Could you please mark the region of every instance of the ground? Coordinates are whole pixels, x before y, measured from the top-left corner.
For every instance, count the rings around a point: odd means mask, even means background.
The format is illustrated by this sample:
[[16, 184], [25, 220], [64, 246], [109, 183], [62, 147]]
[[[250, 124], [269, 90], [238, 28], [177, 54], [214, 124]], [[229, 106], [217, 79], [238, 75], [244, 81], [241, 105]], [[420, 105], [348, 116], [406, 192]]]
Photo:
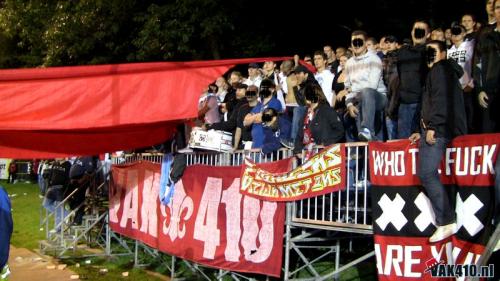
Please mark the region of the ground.
[[78, 274], [67, 268], [63, 269], [64, 264], [60, 265], [61, 270], [57, 268], [58, 263], [48, 256], [42, 256], [35, 253], [24, 248], [17, 248], [11, 245], [11, 251], [9, 261], [9, 266], [12, 273], [9, 278], [9, 281], [43, 280], [60, 281], [70, 280], [71, 275], [75, 275]]

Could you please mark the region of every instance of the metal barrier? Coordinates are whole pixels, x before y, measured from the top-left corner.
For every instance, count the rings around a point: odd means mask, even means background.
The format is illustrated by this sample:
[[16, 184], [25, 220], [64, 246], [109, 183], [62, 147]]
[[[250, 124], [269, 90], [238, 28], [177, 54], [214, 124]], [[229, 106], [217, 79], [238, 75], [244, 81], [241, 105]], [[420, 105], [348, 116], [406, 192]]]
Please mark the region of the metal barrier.
[[369, 195], [370, 184], [368, 180], [368, 155], [367, 153], [368, 147], [367, 143], [346, 143], [346, 161], [347, 177], [345, 190], [323, 195], [294, 202], [291, 221], [298, 226], [316, 225], [320, 226], [324, 229], [370, 234], [372, 233], [370, 200]]
[[[286, 231], [285, 235], [284, 280], [290, 280], [302, 270], [307, 270], [313, 278], [292, 279], [296, 280], [323, 280], [333, 277], [337, 277], [339, 273], [373, 256], [374, 252], [372, 251], [340, 267], [340, 250], [341, 240], [348, 239], [351, 243], [353, 239], [372, 232], [370, 200], [369, 196], [370, 184], [368, 180], [368, 162], [367, 143], [345, 143], [346, 155], [345, 161], [347, 172], [346, 186], [344, 190], [307, 199], [287, 203]], [[205, 152], [186, 153], [187, 165], [201, 164], [215, 166], [228, 166], [241, 165], [246, 157], [257, 163], [271, 162], [288, 158], [293, 156], [293, 152], [288, 149], [281, 149], [274, 154], [264, 155], [259, 150], [241, 151], [236, 151], [232, 153]], [[113, 164], [131, 163], [137, 161], [149, 161], [157, 163], [162, 163], [163, 154], [130, 154], [117, 159], [113, 159]], [[324, 276], [318, 273], [312, 265], [334, 254], [335, 268]], [[221, 279], [225, 274], [236, 280], [244, 279], [253, 280], [240, 274], [221, 270], [217, 279]], [[202, 267], [180, 260], [192, 269], [197, 271], [208, 280], [212, 280], [203, 272]], [[291, 256], [295, 252], [298, 256], [293, 272], [290, 268]], [[172, 257], [172, 279], [175, 275], [175, 257]], [[325, 234], [324, 231], [334, 231], [334, 233], [344, 233], [348, 236]], [[315, 257], [311, 252], [303, 254], [305, 248], [308, 252], [312, 249], [318, 250]], [[317, 147], [317, 152], [323, 147]]]
[[[345, 190], [297, 201], [292, 204], [292, 223], [302, 226], [308, 225], [312, 227], [316, 225], [333, 230], [372, 234], [369, 192], [370, 184], [367, 180], [368, 164], [367, 143], [346, 143], [346, 161], [347, 177]], [[238, 151], [231, 153], [205, 152], [196, 152], [186, 154], [187, 165], [201, 164], [215, 166], [231, 166], [242, 165], [246, 157], [258, 163], [270, 162], [284, 159], [294, 156], [290, 149], [280, 149], [275, 153], [267, 155], [262, 154], [260, 150]], [[131, 154], [123, 156], [122, 163], [131, 163], [137, 161], [149, 161], [157, 163], [162, 163], [163, 154]], [[322, 147], [317, 147], [315, 152], [319, 151]], [[118, 159], [115, 163], [119, 163]]]

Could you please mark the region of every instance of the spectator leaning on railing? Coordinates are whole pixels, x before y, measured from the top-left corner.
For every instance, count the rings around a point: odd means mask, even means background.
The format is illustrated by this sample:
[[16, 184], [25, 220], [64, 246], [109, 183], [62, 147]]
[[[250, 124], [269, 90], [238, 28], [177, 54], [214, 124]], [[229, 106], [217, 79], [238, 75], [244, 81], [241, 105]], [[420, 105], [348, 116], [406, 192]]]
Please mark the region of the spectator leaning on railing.
[[304, 92], [308, 110], [304, 118], [302, 131], [300, 130], [295, 142], [294, 153], [299, 156], [304, 148], [310, 151], [314, 145], [320, 145], [327, 146], [336, 143], [344, 142], [345, 138], [345, 134], [343, 125], [335, 110], [330, 106], [325, 97], [320, 86], [316, 84], [309, 84], [304, 87]]
[[[426, 79], [424, 90], [422, 97], [421, 130], [422, 138], [419, 143], [419, 156], [418, 175], [431, 203], [436, 219], [437, 228], [429, 240], [432, 243], [440, 241], [456, 233], [458, 229], [450, 198], [440, 180], [438, 169], [445, 152], [447, 145], [453, 138], [467, 133], [467, 125], [462, 90], [459, 80], [463, 73], [462, 69], [453, 59], [446, 59], [446, 47], [444, 42], [435, 40], [427, 43], [427, 60], [430, 71]], [[414, 133], [409, 137], [413, 142], [421, 138], [419, 133]]]

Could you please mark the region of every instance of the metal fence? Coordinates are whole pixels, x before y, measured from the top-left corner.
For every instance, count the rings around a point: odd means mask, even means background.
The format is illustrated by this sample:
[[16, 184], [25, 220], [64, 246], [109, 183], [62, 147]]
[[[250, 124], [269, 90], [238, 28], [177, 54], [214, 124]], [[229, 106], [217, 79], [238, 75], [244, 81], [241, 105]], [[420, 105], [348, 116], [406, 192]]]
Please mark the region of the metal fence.
[[[368, 164], [367, 143], [345, 143], [346, 155], [345, 163], [347, 172], [346, 186], [344, 190], [294, 202], [290, 205], [292, 209], [291, 222], [301, 226], [316, 227], [323, 229], [329, 228], [333, 230], [363, 233], [372, 233], [370, 200], [369, 196], [370, 186], [368, 179]], [[293, 152], [289, 149], [281, 149], [274, 153], [264, 155], [259, 150], [237, 151], [230, 153], [208, 152], [195, 152], [186, 154], [187, 165], [201, 164], [215, 166], [234, 166], [243, 164], [244, 159], [248, 158], [257, 163], [271, 162], [288, 158], [293, 156]], [[131, 163], [137, 161], [150, 161], [156, 163], [162, 163], [163, 154], [146, 154], [127, 154], [120, 158], [113, 159], [113, 163]], [[322, 148], [317, 146], [316, 153]]]

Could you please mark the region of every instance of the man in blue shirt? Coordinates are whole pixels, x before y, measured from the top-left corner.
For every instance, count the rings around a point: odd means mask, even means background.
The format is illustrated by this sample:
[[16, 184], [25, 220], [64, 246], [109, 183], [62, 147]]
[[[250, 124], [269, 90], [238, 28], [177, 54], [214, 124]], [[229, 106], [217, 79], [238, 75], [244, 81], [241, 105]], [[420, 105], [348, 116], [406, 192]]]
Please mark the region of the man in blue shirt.
[[264, 134], [262, 124], [262, 113], [265, 109], [269, 108], [273, 108], [277, 112], [282, 112], [282, 106], [278, 99], [274, 97], [275, 85], [273, 81], [269, 79], [264, 79], [260, 85], [259, 93], [261, 102], [255, 106], [249, 114], [245, 117], [244, 124], [246, 126], [252, 126], [252, 148], [261, 148], [263, 144]]

